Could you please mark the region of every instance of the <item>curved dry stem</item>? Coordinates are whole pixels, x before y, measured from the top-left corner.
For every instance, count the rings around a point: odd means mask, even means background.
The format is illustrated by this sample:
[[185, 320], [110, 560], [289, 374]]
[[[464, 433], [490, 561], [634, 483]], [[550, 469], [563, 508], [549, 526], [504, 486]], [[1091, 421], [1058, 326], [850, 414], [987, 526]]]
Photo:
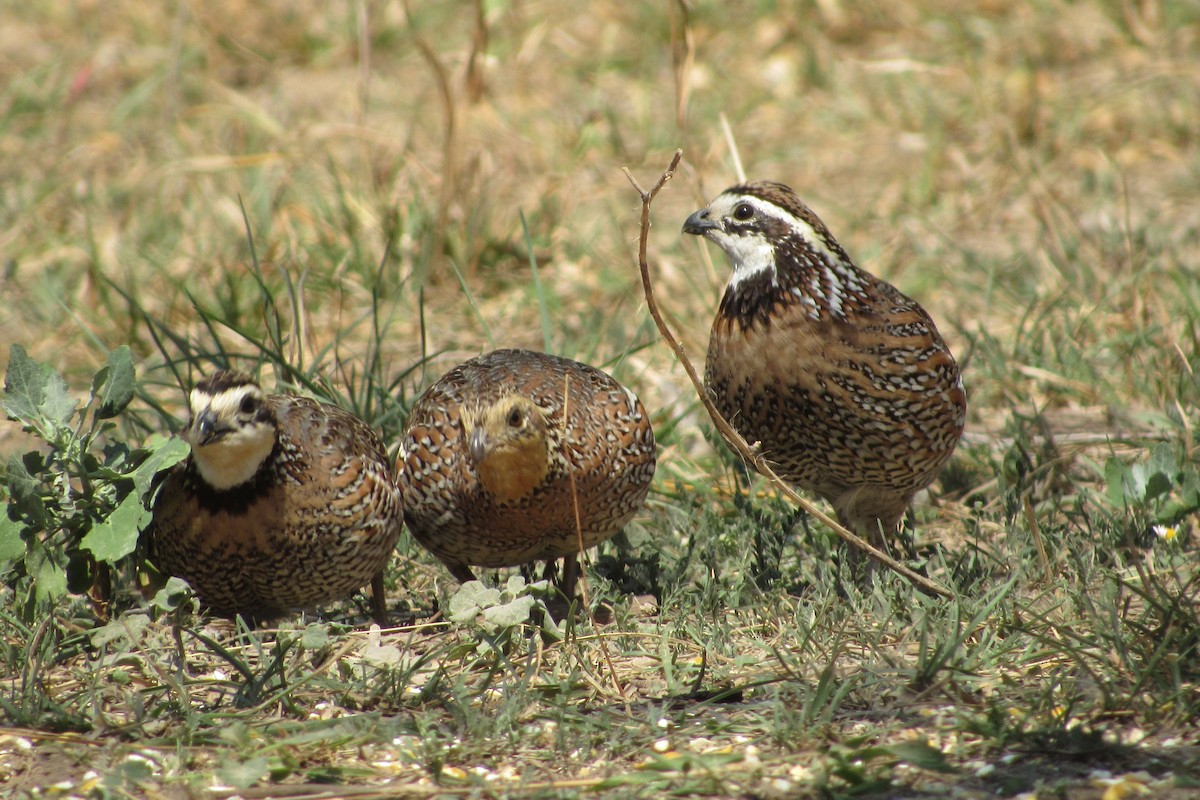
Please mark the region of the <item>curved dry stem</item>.
[[622, 170], [640, 196], [642, 202], [638, 257], [643, 287], [649, 311], [664, 339], [682, 364], [700, 399], [722, 437], [731, 448], [758, 472], [767, 478], [777, 491], [827, 526], [842, 540], [909, 580], [920, 590], [928, 594], [949, 598], [953, 597], [952, 592], [901, 563], [844, 527], [819, 507], [799, 494], [775, 472], [770, 463], [735, 430], [715, 406], [696, 370], [686, 355], [682, 346], [666, 324], [659, 310], [649, 273], [647, 253], [651, 205], [656, 195], [673, 176], [682, 157], [682, 150], [677, 150], [667, 168], [649, 191], [644, 190], [626, 167]]

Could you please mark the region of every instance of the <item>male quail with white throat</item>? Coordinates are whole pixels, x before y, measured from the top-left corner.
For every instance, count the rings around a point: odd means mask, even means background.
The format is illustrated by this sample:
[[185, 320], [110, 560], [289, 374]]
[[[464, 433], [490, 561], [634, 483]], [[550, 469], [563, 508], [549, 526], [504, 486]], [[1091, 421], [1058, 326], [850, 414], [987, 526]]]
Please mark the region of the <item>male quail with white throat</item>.
[[191, 419], [182, 435], [192, 447], [191, 456], [170, 472], [155, 502], [152, 525], [147, 533], [151, 559], [161, 571], [187, 580], [203, 604], [216, 615], [262, 622], [342, 598], [368, 582], [372, 583], [374, 617], [384, 623], [383, 572], [402, 528], [402, 502], [385, 448], [376, 433], [364, 422], [340, 408], [303, 397], [266, 394], [248, 374], [222, 369], [197, 382], [189, 397]]
[[704, 381], [721, 414], [751, 443], [755, 443], [784, 479], [829, 501], [842, 525], [879, 546], [897, 532], [915, 493], [930, 485], [953, 452], [965, 426], [966, 398], [958, 366], [926, 310], [893, 286], [857, 267], [817, 216], [785, 184], [758, 182], [730, 187], [686, 220], [682, 231], [710, 239], [728, 255], [733, 271], [712, 326]]

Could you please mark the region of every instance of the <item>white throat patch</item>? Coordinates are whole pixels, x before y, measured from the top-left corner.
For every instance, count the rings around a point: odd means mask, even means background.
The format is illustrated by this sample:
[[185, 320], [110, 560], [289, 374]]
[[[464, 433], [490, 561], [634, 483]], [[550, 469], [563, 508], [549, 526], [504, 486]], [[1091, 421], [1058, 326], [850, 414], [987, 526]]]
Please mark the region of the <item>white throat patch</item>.
[[192, 456], [203, 480], [215, 489], [224, 490], [238, 486], [252, 479], [274, 448], [276, 440], [276, 431], [273, 425], [262, 422], [239, 421], [239, 408], [244, 397], [251, 393], [261, 394], [259, 387], [245, 386], [223, 392], [212, 399], [198, 390], [192, 392], [190, 406], [198, 412], [206, 408], [227, 424], [231, 424], [236, 429], [217, 441], [202, 446], [192, 441]]
[[[844, 316], [842, 301], [847, 292], [861, 292], [864, 288], [852, 271], [843, 269], [844, 260], [830, 248], [824, 237], [819, 234], [811, 223], [782, 207], [757, 197], [730, 193], [719, 196], [709, 207], [710, 215], [723, 220], [729, 219], [737, 207], [743, 204], [751, 205], [760, 216], [781, 220], [791, 236], [798, 237], [823, 264], [821, 275], [828, 284], [828, 292], [822, 292], [821, 278], [813, 276], [811, 288], [814, 295], [827, 294], [831, 296], [831, 311], [838, 316]], [[731, 235], [718, 227], [707, 232], [706, 236], [721, 247], [728, 255], [734, 271], [727, 285], [727, 291], [736, 291], [742, 283], [769, 270], [772, 285], [778, 286], [778, 277], [774, 246], [764, 235]], [[809, 305], [815, 308], [815, 301], [808, 299]], [[803, 297], [802, 293], [793, 288], [793, 293]]]
[[245, 483], [253, 478], [276, 445], [274, 431], [270, 426], [260, 425], [232, 433], [220, 441], [206, 446], [192, 446], [192, 453], [196, 466], [205, 482], [215, 489], [226, 490]]
[[730, 236], [722, 232], [714, 232], [713, 238], [728, 255], [733, 269], [733, 273], [728, 283], [728, 288], [736, 290], [740, 284], [765, 272], [770, 272], [771, 283], [775, 283], [776, 275], [774, 246], [763, 236]]

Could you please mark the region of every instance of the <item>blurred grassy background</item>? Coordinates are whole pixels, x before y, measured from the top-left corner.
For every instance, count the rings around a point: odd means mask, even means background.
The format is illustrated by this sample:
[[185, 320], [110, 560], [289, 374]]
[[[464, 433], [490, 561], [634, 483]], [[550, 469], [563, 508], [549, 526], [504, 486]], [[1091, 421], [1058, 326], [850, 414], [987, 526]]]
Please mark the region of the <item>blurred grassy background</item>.
[[[1196, 5], [1144, 2], [694, 4], [482, 3], [481, 11], [452, 4], [223, 2], [200, 4], [9, 4], [0, 40], [0, 253], [3, 263], [0, 339], [19, 342], [72, 377], [88, 376], [105, 348], [131, 342], [154, 367], [155, 349], [116, 286], [182, 335], [197, 334], [193, 300], [253, 327], [255, 295], [245, 289], [249, 258], [242, 204], [269, 281], [303, 280], [308, 351], [317, 352], [378, 293], [390, 306], [389, 357], [400, 369], [422, 356], [417, 289], [424, 289], [427, 349], [445, 353], [438, 368], [494, 345], [542, 346], [528, 259], [538, 259], [552, 322], [552, 349], [602, 362], [654, 336], [644, 321], [631, 254], [638, 208], [619, 167], [649, 178], [682, 146], [685, 171], [657, 203], [651, 255], [693, 352], [701, 353], [725, 266], [677, 232], [682, 217], [736, 178], [719, 117], [726, 116], [749, 176], [792, 183], [865, 267], [892, 280], [927, 305], [968, 367], [973, 426], [1012, 410], [1065, 404], [1166, 406], [1196, 356], [1199, 83]], [[658, 346], [636, 357], [655, 408], [686, 389]], [[454, 270], [480, 307], [473, 314]], [[339, 356], [355, 358], [352, 336]]]

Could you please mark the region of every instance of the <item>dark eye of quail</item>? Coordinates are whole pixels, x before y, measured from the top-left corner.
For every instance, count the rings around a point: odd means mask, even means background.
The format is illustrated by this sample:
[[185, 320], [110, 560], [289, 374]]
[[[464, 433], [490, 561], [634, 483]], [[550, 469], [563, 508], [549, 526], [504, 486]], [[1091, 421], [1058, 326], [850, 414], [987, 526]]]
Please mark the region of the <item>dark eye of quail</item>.
[[734, 211], [734, 218], [740, 221], [746, 221], [752, 218], [754, 214], [754, 208], [745, 202], [737, 206]]
[[250, 414], [254, 413], [257, 407], [257, 400], [253, 396], [247, 395], [242, 399], [240, 406], [240, 412], [243, 414]]
[[517, 428], [521, 427], [523, 420], [521, 413], [517, 408], [510, 411], [507, 421], [508, 425], [513, 428]]

